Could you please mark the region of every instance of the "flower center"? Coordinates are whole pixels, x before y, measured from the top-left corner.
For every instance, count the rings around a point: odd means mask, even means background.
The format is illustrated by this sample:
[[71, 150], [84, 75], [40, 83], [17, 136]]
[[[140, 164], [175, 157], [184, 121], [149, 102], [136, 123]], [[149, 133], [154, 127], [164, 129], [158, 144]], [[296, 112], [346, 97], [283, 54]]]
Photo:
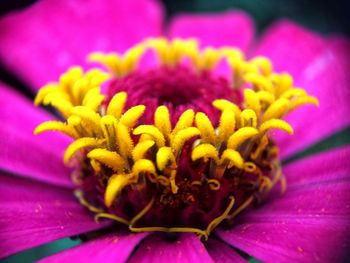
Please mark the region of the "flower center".
[[[101, 63], [109, 69], [109, 73], [94, 69], [85, 73], [77, 66], [62, 75], [59, 82], [48, 84], [39, 91], [34, 103], [54, 106], [67, 121], [50, 121], [37, 126], [35, 133], [51, 130], [63, 132], [74, 139], [65, 152], [64, 161], [74, 167], [73, 180], [77, 186], [76, 195], [81, 203], [94, 213], [97, 219], [106, 218], [125, 224], [134, 232], [154, 231], [177, 232], [194, 232], [206, 238], [223, 221], [229, 222], [255, 200], [263, 198], [279, 181], [285, 188], [285, 183], [278, 157], [278, 149], [268, 133], [272, 129], [279, 129], [292, 134], [293, 128], [281, 118], [299, 106], [307, 103], [318, 104], [317, 99], [309, 95], [302, 89], [293, 87], [291, 75], [273, 73], [271, 64], [267, 58], [259, 57], [247, 61], [241, 52], [232, 48], [199, 48], [196, 41], [176, 39], [170, 42], [164, 39], [149, 39], [127, 51], [124, 55], [95, 53], [89, 56], [90, 60]], [[141, 66], [149, 51], [155, 56], [156, 62], [151, 68]], [[225, 77], [219, 76], [216, 71], [223, 61], [231, 73]], [[101, 93], [102, 83], [107, 83], [107, 93]]]

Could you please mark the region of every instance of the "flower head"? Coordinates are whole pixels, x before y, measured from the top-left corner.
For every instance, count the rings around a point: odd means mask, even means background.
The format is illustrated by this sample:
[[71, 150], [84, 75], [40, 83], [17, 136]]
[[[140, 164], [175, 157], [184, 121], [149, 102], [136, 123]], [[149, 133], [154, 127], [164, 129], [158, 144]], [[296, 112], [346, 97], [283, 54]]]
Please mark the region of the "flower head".
[[[188, 260], [192, 262], [239, 261], [252, 257], [268, 262], [338, 262], [349, 247], [347, 236], [349, 229], [349, 147], [345, 146], [292, 162], [284, 162], [288, 157], [349, 125], [349, 76], [344, 69], [349, 67], [348, 39], [322, 37], [288, 21], [279, 21], [267, 30], [259, 41], [252, 45], [253, 26], [248, 16], [240, 12], [177, 16], [169, 25], [164, 23], [161, 7], [152, 0], [114, 1], [69, 1], [41, 0], [31, 7], [0, 19], [0, 60], [36, 92], [40, 86], [54, 80], [38, 92], [35, 103], [52, 106], [59, 122], [6, 85], [0, 84], [1, 119], [0, 184], [0, 258], [61, 238], [79, 235], [85, 240], [82, 244], [45, 259], [60, 261], [171, 261]], [[89, 57], [89, 61], [105, 66], [93, 69], [85, 63], [86, 55], [95, 51]], [[158, 232], [191, 232], [173, 234], [153, 233]], [[303, 104], [317, 104], [316, 97], [320, 104], [319, 108]], [[62, 155], [71, 169], [63, 166]], [[41, 134], [33, 137], [33, 129]]]
[[[309, 103], [318, 105], [317, 99], [307, 94], [305, 90], [293, 87], [292, 77], [286, 73], [278, 74], [273, 72], [272, 63], [265, 57], [257, 57], [248, 61], [238, 49], [226, 47], [217, 48], [209, 47], [200, 50], [197, 41], [177, 39], [171, 41], [162, 38], [147, 40], [131, 48], [124, 55], [96, 53], [89, 55], [90, 60], [102, 63], [110, 71], [105, 73], [96, 69], [85, 72], [77, 66], [60, 76], [60, 82], [47, 84], [38, 93], [35, 103], [54, 106], [67, 121], [48, 121], [41, 124], [35, 130], [36, 134], [49, 130], [59, 131], [75, 139], [65, 150], [64, 160], [67, 165], [74, 159], [75, 171], [73, 175], [78, 188], [76, 194], [82, 204], [95, 213], [97, 219], [104, 218], [113, 219], [128, 226], [132, 232], [158, 231], [169, 232], [193, 232], [206, 238], [223, 220], [231, 220], [257, 198], [261, 199], [278, 181], [285, 189], [285, 179], [282, 174], [277, 147], [269, 135], [270, 129], [279, 129], [292, 135], [294, 129], [281, 118], [301, 105]], [[148, 51], [152, 52], [158, 62], [149, 68], [144, 69], [139, 65], [143, 57]], [[226, 63], [232, 79], [215, 76], [214, 71], [221, 62]], [[101, 93], [101, 84], [111, 75], [106, 94]], [[126, 108], [129, 93], [131, 98]]]

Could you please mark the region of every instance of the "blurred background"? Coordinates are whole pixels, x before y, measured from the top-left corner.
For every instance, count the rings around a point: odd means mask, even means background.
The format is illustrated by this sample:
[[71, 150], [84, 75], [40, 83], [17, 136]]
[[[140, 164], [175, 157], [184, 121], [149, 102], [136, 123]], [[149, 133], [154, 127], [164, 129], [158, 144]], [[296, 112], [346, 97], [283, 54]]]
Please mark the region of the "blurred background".
[[[254, 18], [257, 28], [257, 33], [259, 34], [274, 21], [282, 17], [291, 19], [315, 31], [325, 34], [340, 34], [350, 36], [350, 1], [346, 0], [244, 0], [162, 0], [161, 2], [164, 4], [168, 20], [177, 13], [186, 12], [198, 13], [199, 12], [217, 12], [232, 9], [240, 9], [245, 11]], [[48, 255], [79, 244], [79, 240], [64, 239], [29, 250], [3, 260], [2, 262], [33, 262]], [[0, 0], [0, 17], [17, 9], [25, 8], [37, 1], [35, 0]], [[33, 96], [27, 90], [24, 83], [22, 83], [13, 75], [2, 66], [0, 60], [0, 81], [5, 82], [20, 90], [28, 96]], [[330, 144], [344, 144], [345, 133], [334, 141], [327, 141], [316, 147], [320, 148], [325, 147]]]

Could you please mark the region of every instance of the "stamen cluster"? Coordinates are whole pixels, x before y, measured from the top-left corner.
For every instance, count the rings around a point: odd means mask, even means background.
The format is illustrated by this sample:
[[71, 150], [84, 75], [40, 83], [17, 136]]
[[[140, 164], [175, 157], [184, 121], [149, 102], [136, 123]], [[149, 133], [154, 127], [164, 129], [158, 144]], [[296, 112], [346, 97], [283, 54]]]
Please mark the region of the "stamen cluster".
[[[292, 77], [286, 73], [278, 74], [273, 72], [271, 63], [267, 58], [258, 57], [248, 61], [239, 50], [225, 47], [216, 49], [211, 47], [200, 49], [197, 41], [176, 39], [170, 42], [162, 38], [146, 40], [128, 51], [123, 55], [95, 53], [88, 56], [91, 61], [102, 63], [109, 71], [94, 69], [85, 72], [79, 67], [73, 67], [61, 76], [59, 83], [51, 83], [42, 88], [35, 99], [35, 104], [51, 105], [64, 117], [65, 121], [49, 121], [41, 124], [35, 129], [36, 134], [51, 130], [65, 133], [73, 139], [64, 155], [65, 164], [76, 167], [74, 179], [79, 189], [76, 193], [80, 201], [100, 218], [109, 218], [128, 225], [131, 231], [157, 231], [194, 232], [207, 237], [214, 228], [224, 220], [233, 218], [257, 197], [266, 193], [279, 181], [284, 182], [278, 159], [278, 149], [268, 134], [271, 129], [280, 129], [292, 135], [293, 128], [281, 118], [299, 106], [309, 103], [318, 105], [317, 99], [307, 94], [303, 89], [294, 87]], [[159, 105], [154, 112], [153, 123], [144, 123], [141, 118], [147, 109], [145, 105], [134, 105], [126, 109], [127, 92], [119, 92], [108, 98], [101, 91], [101, 85], [109, 80], [122, 79], [137, 70], [144, 55], [151, 50], [162, 67], [176, 68], [180, 65], [185, 65], [193, 69], [199, 74], [214, 70], [223, 60], [232, 73], [232, 88], [242, 93], [243, 101], [237, 102], [224, 99], [216, 99], [208, 106], [218, 109], [219, 122], [214, 122], [205, 113], [188, 108], [174, 121], [167, 106]]]

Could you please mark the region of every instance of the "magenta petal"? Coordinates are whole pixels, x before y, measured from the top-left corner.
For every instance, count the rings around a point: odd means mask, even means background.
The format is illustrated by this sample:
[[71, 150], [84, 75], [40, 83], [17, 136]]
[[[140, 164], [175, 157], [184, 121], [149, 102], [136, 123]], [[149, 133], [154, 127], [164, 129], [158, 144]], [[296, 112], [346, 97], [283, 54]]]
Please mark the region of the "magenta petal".
[[213, 238], [210, 238], [205, 244], [208, 251], [214, 262], [227, 263], [235, 262], [236, 263], [240, 263], [247, 262], [249, 261], [241, 257], [238, 253], [223, 242], [217, 240]]
[[104, 223], [99, 224], [95, 222], [91, 213], [81, 206], [74, 196], [71, 190], [56, 187], [26, 179], [5, 175], [0, 175], [0, 258], [5, 257], [20, 251], [58, 239], [90, 231], [100, 228], [106, 224]]
[[42, 0], [23, 10], [12, 13], [0, 19], [0, 57], [9, 68], [30, 84], [33, 90], [37, 90], [40, 86], [51, 80], [56, 80], [60, 74], [73, 64], [79, 64], [86, 65], [85, 60], [87, 54], [93, 51], [123, 51], [134, 44], [149, 36], [160, 36], [163, 17], [163, 11], [155, 0], [135, 0], [131, 1], [119, 0], [105, 0], [102, 5], [100, 0]]
[[0, 123], [1, 121], [0, 130], [0, 145], [1, 149], [0, 154], [0, 168], [10, 173], [33, 178], [46, 182], [63, 186], [71, 187], [70, 172], [63, 164], [63, 152], [70, 140], [61, 134], [51, 132], [46, 134], [36, 136], [32, 134], [37, 125], [52, 118], [42, 110], [34, 107], [34, 105], [15, 91], [11, 91], [10, 88], [0, 83]]
[[181, 234], [180, 238], [176, 241], [170, 241], [163, 238], [160, 235], [154, 234], [145, 239], [130, 260], [131, 263], [144, 263], [148, 262], [161, 263], [165, 262], [169, 263], [176, 262], [186, 263], [187, 262], [191, 263], [202, 262], [202, 263], [213, 262], [210, 256], [201, 242], [194, 234]]
[[218, 235], [228, 243], [265, 262], [342, 262], [343, 257], [350, 247], [348, 234], [350, 230], [350, 168], [348, 161], [350, 146], [342, 149], [337, 150], [301, 161], [291, 165], [284, 170], [289, 184], [287, 191], [284, 195], [246, 214], [239, 217], [237, 226], [227, 231], [218, 231]]
[[85, 262], [94, 263], [92, 262], [101, 263], [99, 262], [111, 263], [126, 262], [128, 258], [134, 249], [138, 244], [146, 235], [144, 234], [125, 234], [116, 233], [105, 236], [98, 239], [92, 240], [72, 248], [43, 259], [39, 262], [45, 263], [62, 262]]
[[243, 50], [247, 50], [252, 41], [255, 32], [252, 20], [248, 15], [240, 11], [230, 11], [228, 12], [213, 14], [204, 14], [196, 15], [192, 14], [188, 15], [179, 15], [174, 18], [170, 25], [168, 34], [169, 33], [169, 37], [198, 38], [203, 46], [209, 45], [212, 46], [233, 46], [241, 48]]
[[309, 158], [303, 159], [289, 164], [283, 167], [283, 172], [287, 178], [288, 186], [294, 187], [313, 184], [316, 183], [323, 183], [334, 182], [350, 178], [350, 167], [349, 163], [350, 151], [350, 146], [346, 146], [339, 148], [335, 149], [312, 156]]
[[290, 73], [294, 78], [298, 78], [299, 74], [303, 71], [307, 64], [312, 61], [315, 57], [321, 53], [325, 45], [325, 41], [318, 35], [288, 20], [282, 20], [275, 23], [264, 33], [255, 50], [253, 55], [264, 55], [273, 61], [274, 68], [277, 72], [286, 71]]

